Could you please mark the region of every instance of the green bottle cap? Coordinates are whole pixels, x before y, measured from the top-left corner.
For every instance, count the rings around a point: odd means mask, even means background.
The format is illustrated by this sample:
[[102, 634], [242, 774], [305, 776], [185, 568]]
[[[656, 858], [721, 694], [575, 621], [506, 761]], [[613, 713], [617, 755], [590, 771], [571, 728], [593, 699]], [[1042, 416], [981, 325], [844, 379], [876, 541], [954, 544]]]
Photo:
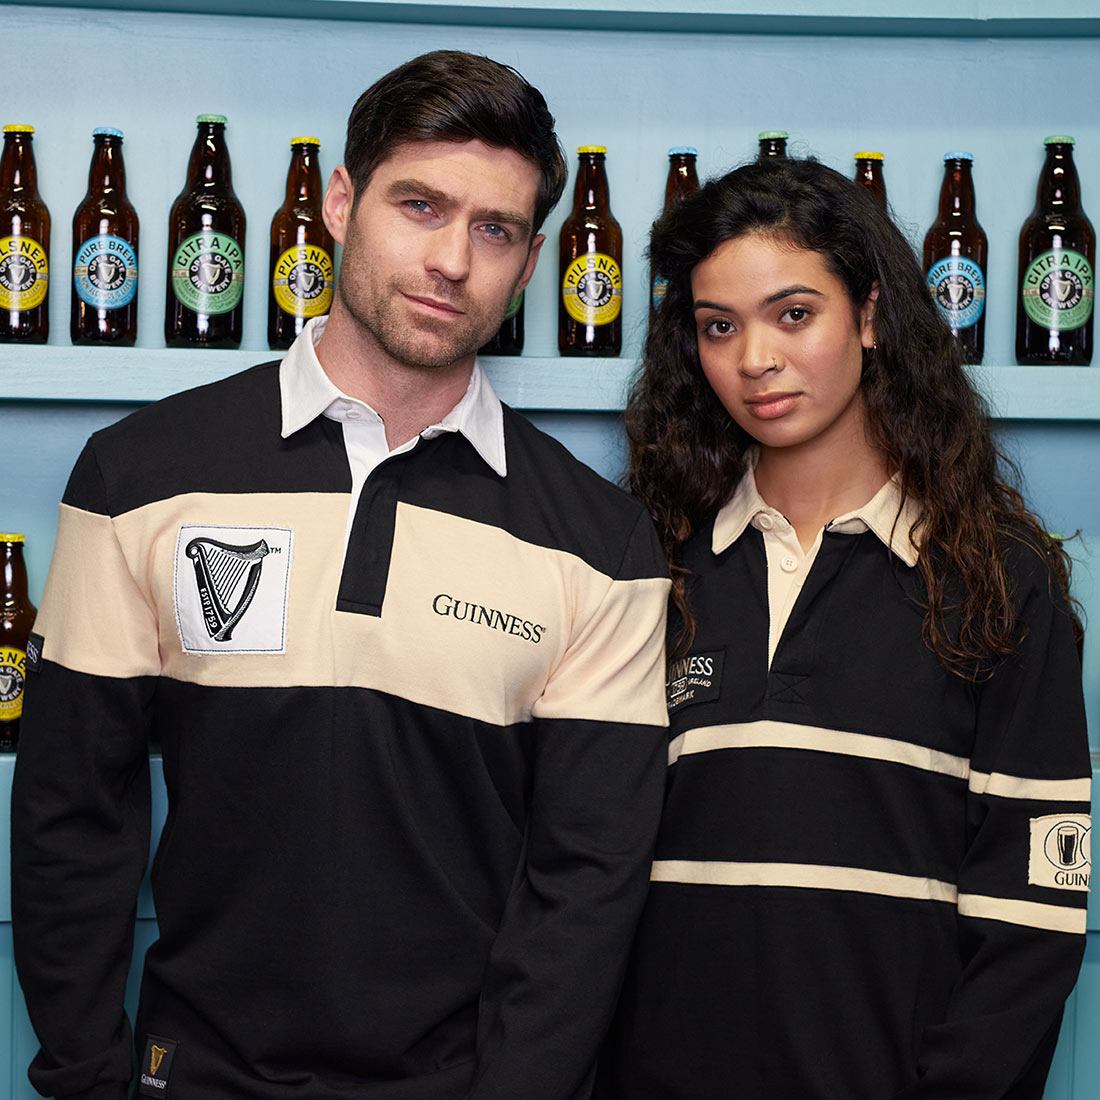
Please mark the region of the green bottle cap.
[[788, 132], [781, 130], [775, 130], [760, 132], [757, 137], [758, 141], [771, 140], [786, 140], [789, 136]]
[[1044, 145], [1059, 144], [1075, 145], [1075, 139], [1071, 136], [1067, 135], [1054, 135], [1044, 138]]
[[199, 114], [196, 119], [197, 124], [207, 123], [226, 124], [227, 120], [226, 116], [219, 114]]

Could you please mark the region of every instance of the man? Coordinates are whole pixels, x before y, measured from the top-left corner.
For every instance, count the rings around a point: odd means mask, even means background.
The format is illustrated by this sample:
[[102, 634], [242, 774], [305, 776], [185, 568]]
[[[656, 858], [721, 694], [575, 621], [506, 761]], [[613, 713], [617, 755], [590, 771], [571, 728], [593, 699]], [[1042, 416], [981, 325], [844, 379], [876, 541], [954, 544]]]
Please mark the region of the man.
[[121, 1001], [148, 838], [147, 738], [161, 743], [170, 810], [152, 872], [160, 937], [147, 954], [135, 1034], [139, 1095], [192, 1100], [531, 1100], [585, 1097], [646, 883], [666, 746], [661, 667], [666, 580], [657, 541], [641, 509], [496, 400], [475, 358], [532, 272], [543, 240], [537, 231], [563, 189], [565, 166], [543, 97], [514, 71], [483, 58], [443, 51], [404, 64], [364, 93], [349, 118], [346, 158], [330, 179], [323, 216], [345, 252], [332, 316], [309, 326], [284, 359], [144, 409], [91, 439], [70, 480], [43, 602], [13, 797], [15, 955], [41, 1048], [29, 1071], [38, 1090], [63, 1098], [122, 1100], [133, 1057]]

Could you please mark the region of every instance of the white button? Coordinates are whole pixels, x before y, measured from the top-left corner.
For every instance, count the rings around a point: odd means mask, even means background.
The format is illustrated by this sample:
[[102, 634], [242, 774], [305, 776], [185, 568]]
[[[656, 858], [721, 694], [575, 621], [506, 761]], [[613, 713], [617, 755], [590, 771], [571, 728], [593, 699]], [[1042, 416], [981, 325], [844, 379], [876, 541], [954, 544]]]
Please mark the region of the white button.
[[798, 568], [798, 562], [793, 556], [788, 556], [781, 559], [781, 568], [788, 573], [795, 572]]
[[349, 408], [346, 412], [346, 418], [350, 420], [357, 420], [362, 417], [362, 413], [358, 410], [354, 408]]
[[758, 527], [762, 530], [768, 531], [772, 529], [774, 524], [772, 518], [765, 513], [759, 513], [756, 518]]

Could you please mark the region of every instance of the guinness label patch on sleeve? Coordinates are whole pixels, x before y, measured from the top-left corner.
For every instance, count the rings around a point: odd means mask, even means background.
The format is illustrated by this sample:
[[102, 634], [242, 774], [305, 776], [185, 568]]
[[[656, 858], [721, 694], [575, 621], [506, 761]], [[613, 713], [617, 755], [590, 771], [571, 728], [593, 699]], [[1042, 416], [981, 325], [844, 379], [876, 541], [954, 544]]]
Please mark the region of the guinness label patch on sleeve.
[[716, 700], [720, 696], [724, 651], [712, 651], [692, 654], [673, 661], [668, 667], [666, 682], [667, 706], [670, 714], [684, 706]]
[[1030, 847], [1028, 873], [1028, 884], [1064, 890], [1088, 891], [1091, 866], [1091, 823], [1089, 815], [1077, 814], [1049, 815], [1030, 819]]
[[145, 1050], [139, 1070], [139, 1086], [136, 1095], [150, 1097], [166, 1097], [170, 1096], [169, 1085], [169, 1078], [174, 1055], [178, 1045], [176, 1041], [148, 1034]]

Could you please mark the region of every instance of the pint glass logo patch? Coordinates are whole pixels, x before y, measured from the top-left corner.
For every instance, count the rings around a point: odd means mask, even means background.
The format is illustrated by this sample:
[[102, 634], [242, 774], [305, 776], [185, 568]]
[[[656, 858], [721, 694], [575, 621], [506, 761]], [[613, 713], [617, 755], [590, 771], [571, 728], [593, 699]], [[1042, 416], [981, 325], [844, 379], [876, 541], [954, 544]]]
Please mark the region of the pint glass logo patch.
[[180, 528], [177, 540], [175, 566], [175, 598], [178, 628], [185, 653], [285, 653], [286, 615], [293, 537], [293, 531], [283, 528], [245, 528], [191, 525]]
[[142, 1063], [138, 1091], [138, 1096], [169, 1097], [169, 1075], [178, 1043], [174, 1041], [149, 1034]]
[[1088, 815], [1069, 814], [1065, 815], [1051, 815], [1031, 819], [1031, 841], [1028, 884], [1067, 890], [1088, 891], [1091, 866], [1091, 821]]

